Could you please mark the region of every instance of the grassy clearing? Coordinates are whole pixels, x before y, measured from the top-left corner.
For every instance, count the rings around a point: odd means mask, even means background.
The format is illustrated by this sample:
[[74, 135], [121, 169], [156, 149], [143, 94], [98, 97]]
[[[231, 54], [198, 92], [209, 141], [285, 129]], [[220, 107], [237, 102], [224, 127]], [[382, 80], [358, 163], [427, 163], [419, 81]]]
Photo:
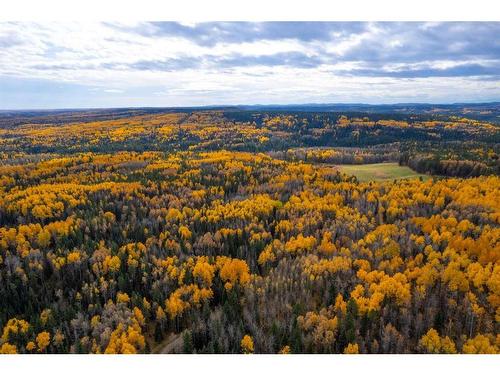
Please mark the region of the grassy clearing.
[[359, 181], [365, 182], [366, 181], [375, 181], [399, 179], [414, 178], [421, 177], [428, 180], [429, 176], [418, 173], [405, 166], [401, 166], [396, 163], [378, 163], [376, 164], [350, 165], [337, 165], [340, 171], [349, 175], [355, 175]]

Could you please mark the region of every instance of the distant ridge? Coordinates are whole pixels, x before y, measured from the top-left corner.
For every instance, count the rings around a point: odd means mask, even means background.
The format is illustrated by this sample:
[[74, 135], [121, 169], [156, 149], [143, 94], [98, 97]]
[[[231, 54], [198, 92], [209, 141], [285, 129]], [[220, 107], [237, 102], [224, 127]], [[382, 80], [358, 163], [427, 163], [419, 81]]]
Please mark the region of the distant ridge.
[[98, 111], [107, 111], [111, 112], [136, 110], [141, 111], [155, 112], [175, 110], [179, 111], [194, 110], [229, 110], [233, 109], [246, 110], [291, 109], [307, 111], [312, 109], [333, 110], [343, 111], [346, 110], [379, 110], [412, 109], [419, 110], [441, 108], [445, 109], [470, 108], [493, 108], [500, 109], [500, 102], [477, 102], [437, 103], [406, 103], [383, 104], [351, 103], [308, 103], [286, 104], [246, 104], [224, 105], [187, 106], [143, 107], [127, 107], [77, 108], [32, 109], [0, 109], [0, 114], [13, 113], [17, 114], [22, 113], [32, 113], [43, 114], [67, 112]]
[[315, 103], [293, 104], [218, 105], [181, 107], [135, 107], [113, 108], [36, 109], [18, 110], [0, 110], [0, 126], [7, 121], [15, 124], [32, 123], [61, 123], [75, 121], [97, 121], [117, 119], [126, 117], [173, 112], [185, 112], [214, 110], [228, 112], [246, 111], [293, 112], [334, 112], [351, 116], [361, 116], [365, 114], [427, 115], [439, 119], [439, 116], [454, 116], [500, 124], [500, 102], [491, 102], [487, 103], [452, 103], [448, 104], [412, 103], [380, 104], [346, 103]]

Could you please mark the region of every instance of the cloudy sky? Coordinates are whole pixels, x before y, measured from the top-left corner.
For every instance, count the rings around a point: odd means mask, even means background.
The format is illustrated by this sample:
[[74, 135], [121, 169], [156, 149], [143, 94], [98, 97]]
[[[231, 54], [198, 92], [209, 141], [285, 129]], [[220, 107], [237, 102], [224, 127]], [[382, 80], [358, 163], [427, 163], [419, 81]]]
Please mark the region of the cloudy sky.
[[500, 101], [500, 23], [323, 23], [319, 22], [221, 23], [184, 24], [180, 23], [48, 23], [42, 24], [1, 22], [0, 27], [0, 109], [148, 106], [189, 106], [223, 104], [330, 103], [465, 102]]

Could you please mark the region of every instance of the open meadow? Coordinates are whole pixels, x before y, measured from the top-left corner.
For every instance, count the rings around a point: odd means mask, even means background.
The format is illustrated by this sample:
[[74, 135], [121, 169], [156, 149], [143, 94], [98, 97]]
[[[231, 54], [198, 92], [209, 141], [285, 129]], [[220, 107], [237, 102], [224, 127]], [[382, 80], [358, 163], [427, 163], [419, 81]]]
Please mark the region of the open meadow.
[[343, 173], [356, 176], [360, 182], [402, 179], [422, 178], [424, 180], [431, 177], [427, 175], [418, 173], [405, 166], [401, 166], [397, 163], [378, 163], [374, 164], [352, 165], [337, 165], [336, 167]]

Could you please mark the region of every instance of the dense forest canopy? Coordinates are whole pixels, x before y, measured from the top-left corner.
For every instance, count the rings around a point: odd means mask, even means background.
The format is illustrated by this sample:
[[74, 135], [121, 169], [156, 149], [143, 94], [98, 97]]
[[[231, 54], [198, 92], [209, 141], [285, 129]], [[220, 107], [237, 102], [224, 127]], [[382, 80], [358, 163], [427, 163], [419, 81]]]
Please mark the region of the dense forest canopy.
[[[451, 114], [436, 116], [430, 113], [364, 113], [220, 108], [215, 110], [150, 111], [144, 110], [118, 110], [38, 114], [11, 114], [0, 117], [0, 349], [5, 353], [500, 353], [500, 292], [500, 127], [493, 122]], [[364, 182], [340, 172], [338, 164], [397, 162], [429, 176], [424, 178]]]

